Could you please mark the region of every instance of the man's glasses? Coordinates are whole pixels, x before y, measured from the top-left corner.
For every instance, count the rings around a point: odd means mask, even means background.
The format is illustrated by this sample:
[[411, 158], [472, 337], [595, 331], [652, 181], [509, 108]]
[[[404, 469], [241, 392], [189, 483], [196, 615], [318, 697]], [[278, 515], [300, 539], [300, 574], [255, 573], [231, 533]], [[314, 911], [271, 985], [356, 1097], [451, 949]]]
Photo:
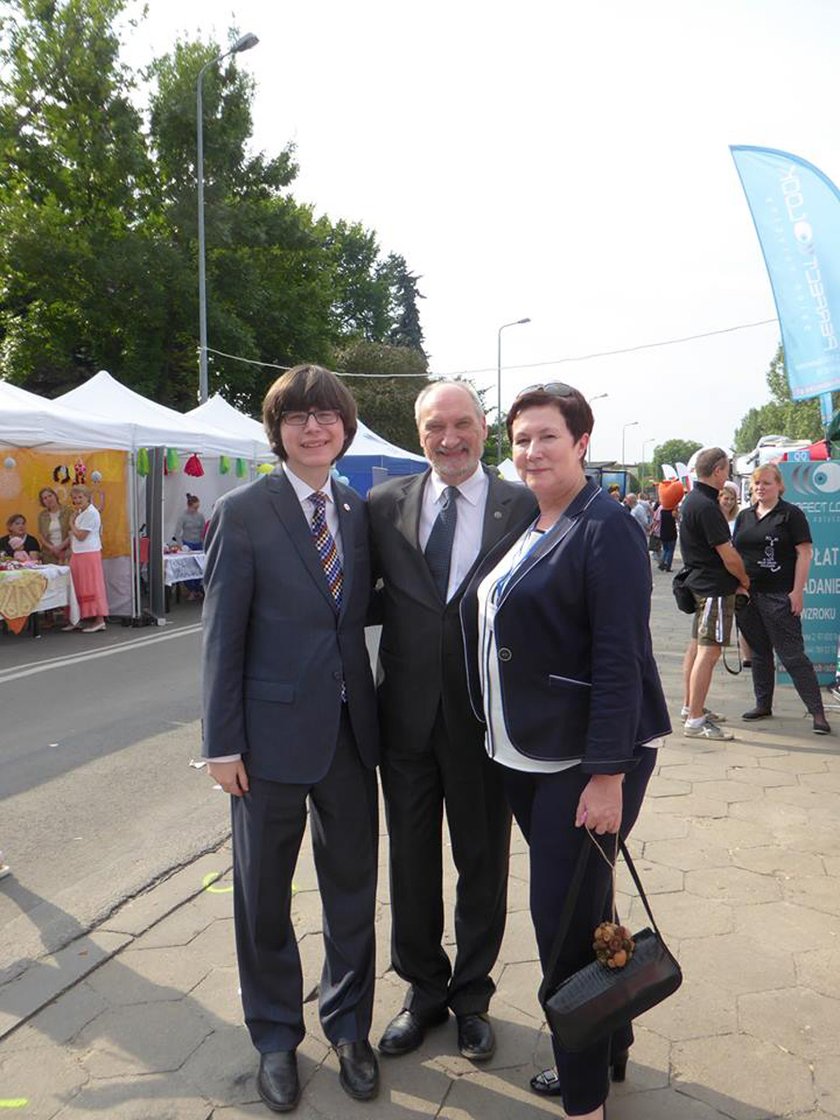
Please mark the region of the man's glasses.
[[314, 417], [317, 424], [321, 426], [330, 426], [336, 424], [341, 417], [340, 411], [329, 409], [311, 409], [307, 411], [291, 411], [283, 412], [281, 418], [284, 423], [293, 426], [305, 426], [310, 416]]

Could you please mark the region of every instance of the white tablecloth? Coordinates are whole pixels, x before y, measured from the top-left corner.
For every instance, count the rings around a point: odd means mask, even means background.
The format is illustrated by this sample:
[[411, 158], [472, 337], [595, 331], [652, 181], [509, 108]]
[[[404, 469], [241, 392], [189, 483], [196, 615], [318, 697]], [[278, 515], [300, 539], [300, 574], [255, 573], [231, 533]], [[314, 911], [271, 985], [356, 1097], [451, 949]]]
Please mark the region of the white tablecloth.
[[32, 571], [47, 579], [47, 585], [36, 608], [38, 612], [68, 607], [70, 620], [74, 625], [80, 621], [79, 606], [72, 583], [69, 566], [50, 564], [34, 568], [0, 572], [0, 579], [9, 580], [24, 578]]
[[202, 581], [205, 563], [205, 552], [186, 552], [184, 553], [164, 554], [164, 582], [166, 586], [171, 586], [177, 583], [193, 580]]

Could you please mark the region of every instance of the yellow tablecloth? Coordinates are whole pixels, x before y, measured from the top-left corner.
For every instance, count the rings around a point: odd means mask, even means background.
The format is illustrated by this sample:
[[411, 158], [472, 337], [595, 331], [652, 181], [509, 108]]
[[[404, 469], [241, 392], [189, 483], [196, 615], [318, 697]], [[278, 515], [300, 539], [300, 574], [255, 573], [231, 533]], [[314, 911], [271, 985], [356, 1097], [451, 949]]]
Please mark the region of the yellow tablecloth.
[[0, 572], [0, 613], [14, 632], [20, 634], [33, 611], [43, 611], [68, 606], [70, 621], [76, 624], [79, 620], [79, 609], [72, 583], [69, 566], [60, 565], [43, 565], [36, 568]]

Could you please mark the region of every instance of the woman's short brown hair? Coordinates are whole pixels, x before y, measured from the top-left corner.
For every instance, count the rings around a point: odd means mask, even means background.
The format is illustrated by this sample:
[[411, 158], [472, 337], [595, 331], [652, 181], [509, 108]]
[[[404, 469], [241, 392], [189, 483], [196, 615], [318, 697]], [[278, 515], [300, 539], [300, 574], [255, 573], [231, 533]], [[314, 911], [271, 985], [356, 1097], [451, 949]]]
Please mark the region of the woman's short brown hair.
[[558, 382], [532, 386], [526, 389], [516, 397], [507, 415], [506, 424], [508, 439], [513, 442], [512, 430], [515, 419], [528, 408], [552, 405], [560, 412], [575, 444], [586, 433], [591, 433], [594, 425], [594, 417], [590, 406], [580, 391], [563, 383]]
[[6, 523], [6, 528], [11, 531], [11, 526], [18, 520], [22, 520], [26, 526], [26, 518], [24, 514], [20, 513], [14, 513], [7, 518]]
[[55, 497], [56, 501], [60, 503], [57, 492], [51, 487], [47, 486], [40, 488], [38, 498], [40, 505], [45, 508], [43, 500], [43, 494], [49, 492]]
[[80, 494], [86, 497], [90, 502], [92, 495], [92, 491], [86, 484], [74, 484], [70, 489], [71, 496], [74, 494]]
[[313, 409], [336, 410], [340, 415], [345, 429], [345, 439], [338, 459], [345, 454], [357, 432], [358, 416], [356, 403], [352, 395], [335, 374], [320, 366], [303, 363], [286, 372], [270, 386], [263, 403], [263, 423], [272, 451], [284, 462], [287, 456], [282, 440], [282, 419], [284, 413], [298, 411], [304, 412]]

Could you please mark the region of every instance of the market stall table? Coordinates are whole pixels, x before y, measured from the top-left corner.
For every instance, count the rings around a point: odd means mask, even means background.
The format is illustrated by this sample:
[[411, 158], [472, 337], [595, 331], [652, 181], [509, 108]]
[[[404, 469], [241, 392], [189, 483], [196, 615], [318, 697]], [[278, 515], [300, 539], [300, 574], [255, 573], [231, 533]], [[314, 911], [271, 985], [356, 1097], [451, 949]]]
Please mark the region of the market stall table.
[[0, 616], [14, 633], [21, 633], [31, 616], [33, 637], [39, 635], [37, 615], [41, 612], [68, 607], [69, 621], [76, 625], [80, 619], [80, 612], [68, 566], [50, 564], [11, 570], [0, 570]]
[[186, 551], [175, 553], [164, 553], [164, 583], [166, 591], [166, 609], [169, 610], [169, 598], [172, 586], [176, 586], [176, 601], [178, 597], [178, 585], [183, 582], [194, 581], [202, 582], [205, 564], [205, 553], [201, 551]]

